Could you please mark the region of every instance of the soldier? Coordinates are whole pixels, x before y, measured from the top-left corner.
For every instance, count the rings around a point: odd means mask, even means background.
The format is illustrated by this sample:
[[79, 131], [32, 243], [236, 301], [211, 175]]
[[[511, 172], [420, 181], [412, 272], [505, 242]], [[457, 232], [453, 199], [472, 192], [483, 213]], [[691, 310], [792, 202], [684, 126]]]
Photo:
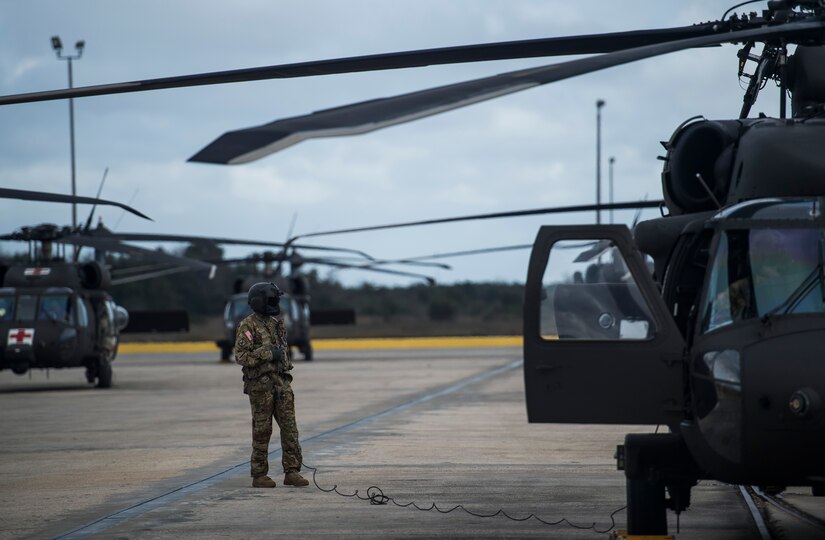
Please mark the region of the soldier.
[[253, 312], [239, 324], [235, 342], [235, 359], [243, 368], [244, 393], [248, 394], [251, 406], [253, 438], [251, 464], [252, 487], [273, 488], [276, 484], [268, 475], [268, 449], [272, 428], [273, 415], [279, 427], [282, 450], [282, 463], [285, 474], [284, 484], [301, 487], [309, 484], [300, 474], [302, 459], [294, 408], [294, 396], [291, 386], [292, 376], [289, 372], [293, 367], [289, 357], [284, 322], [276, 316], [280, 314], [279, 299], [283, 293], [272, 283], [261, 282], [252, 286], [248, 293], [248, 303]]

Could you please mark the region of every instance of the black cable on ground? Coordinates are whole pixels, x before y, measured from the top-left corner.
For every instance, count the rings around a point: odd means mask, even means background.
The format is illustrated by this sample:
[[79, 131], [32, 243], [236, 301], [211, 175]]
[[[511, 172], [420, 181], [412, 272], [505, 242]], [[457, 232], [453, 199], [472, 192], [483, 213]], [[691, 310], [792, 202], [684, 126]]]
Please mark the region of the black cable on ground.
[[615, 515], [626, 509], [626, 505], [610, 513], [611, 526], [604, 529], [599, 529], [596, 522], [586, 525], [572, 522], [565, 518], [554, 521], [548, 521], [532, 513], [523, 517], [512, 516], [505, 511], [500, 509], [493, 513], [484, 514], [471, 511], [461, 504], [448, 508], [440, 508], [434, 503], [423, 507], [412, 501], [405, 503], [400, 503], [393, 498], [384, 494], [381, 488], [373, 485], [366, 489], [365, 495], [361, 495], [357, 489], [352, 493], [344, 493], [338, 490], [338, 485], [334, 484], [331, 488], [325, 488], [319, 485], [316, 478], [317, 468], [302, 463], [303, 467], [312, 471], [312, 480], [316, 488], [325, 493], [333, 493], [348, 498], [356, 498], [363, 501], [368, 501], [372, 505], [385, 505], [389, 503], [401, 508], [411, 507], [421, 511], [435, 511], [442, 514], [448, 514], [456, 510], [460, 510], [472, 516], [482, 518], [491, 518], [499, 516], [518, 522], [523, 522], [533, 519], [545, 525], [554, 526], [565, 524], [576, 529], [585, 530], [592, 530], [600, 535], [612, 531], [616, 526]]

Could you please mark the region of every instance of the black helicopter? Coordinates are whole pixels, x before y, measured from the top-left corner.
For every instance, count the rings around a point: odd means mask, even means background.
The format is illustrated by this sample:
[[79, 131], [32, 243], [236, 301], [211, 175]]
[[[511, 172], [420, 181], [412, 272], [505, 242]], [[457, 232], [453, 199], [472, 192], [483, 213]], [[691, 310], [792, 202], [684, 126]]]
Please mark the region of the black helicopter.
[[[214, 341], [220, 350], [221, 360], [227, 361], [233, 352], [236, 325], [251, 312], [247, 304], [247, 291], [252, 284], [261, 281], [273, 281], [286, 293], [282, 298], [282, 312], [287, 328], [289, 345], [299, 350], [305, 360], [312, 360], [313, 353], [310, 335], [311, 326], [355, 324], [355, 312], [351, 309], [334, 309], [310, 310], [310, 293], [308, 281], [301, 271], [303, 264], [320, 265], [341, 269], [352, 269], [422, 279], [431, 284], [434, 280], [426, 275], [379, 267], [390, 264], [403, 264], [427, 267], [450, 268], [446, 264], [420, 261], [380, 261], [360, 250], [336, 247], [292, 243], [288, 246], [280, 242], [173, 234], [112, 232], [102, 226], [84, 231], [84, 237], [96, 242], [122, 242], [183, 243], [214, 246], [222, 245], [272, 247], [283, 248], [277, 252], [269, 251], [237, 258], [208, 259], [201, 262], [218, 267], [234, 267], [234, 272], [245, 276], [236, 279], [223, 311], [224, 324], [222, 335]], [[174, 259], [147, 266], [114, 269], [118, 276], [117, 284], [190, 270], [187, 266], [176, 264]], [[151, 312], [153, 321], [166, 316], [172, 325], [174, 320], [180, 320], [180, 315]], [[338, 254], [338, 256], [304, 256], [298, 250]], [[139, 331], [158, 331], [141, 320]], [[288, 271], [284, 271], [284, 264], [288, 265]]]
[[[444, 268], [450, 268], [445, 264], [424, 261], [380, 261], [363, 252], [339, 248], [312, 246], [318, 249], [348, 252], [359, 257], [305, 257], [298, 252], [294, 244], [278, 252], [266, 252], [236, 259], [225, 259], [213, 262], [217, 264], [239, 264], [254, 265], [249, 276], [236, 280], [233, 294], [227, 301], [223, 314], [225, 335], [215, 343], [221, 350], [221, 359], [226, 361], [230, 358], [234, 345], [237, 325], [252, 312], [247, 303], [247, 291], [255, 282], [268, 281], [275, 282], [284, 293], [281, 299], [281, 311], [286, 323], [288, 344], [299, 351], [305, 361], [311, 361], [314, 355], [310, 333], [311, 326], [355, 324], [356, 314], [352, 308], [326, 309], [309, 309], [311, 299], [309, 281], [302, 272], [303, 264], [318, 265], [341, 269], [352, 269], [422, 279], [431, 284], [435, 281], [426, 275], [380, 267], [389, 264], [402, 264]], [[290, 266], [285, 272], [283, 264]], [[296, 246], [303, 249], [308, 246]]]
[[[525, 290], [524, 331], [525, 383], [529, 421], [668, 425], [670, 433], [628, 436], [616, 456], [627, 477], [628, 531], [631, 535], [667, 533], [666, 508], [680, 512], [688, 507], [691, 488], [701, 479], [772, 486], [804, 485], [821, 495], [825, 479], [825, 413], [820, 399], [825, 390], [825, 374], [815, 359], [825, 331], [823, 280], [823, 145], [825, 141], [825, 69], [825, 6], [821, 0], [772, 0], [764, 11], [686, 27], [555, 38], [386, 54], [1, 97], [2, 104], [198, 85], [510, 58], [580, 54], [591, 57], [318, 112], [225, 134], [191, 159], [216, 163], [244, 163], [308, 138], [363, 133], [571, 77], [685, 49], [739, 43], [740, 75], [750, 78], [739, 120], [694, 120], [678, 128], [668, 143], [662, 180], [667, 216], [638, 224], [634, 239], [624, 226], [542, 227], [535, 241]], [[576, 283], [570, 244], [584, 241], [605, 244], [622, 256], [600, 283]], [[760, 89], [771, 80], [780, 84], [780, 119], [747, 117]], [[619, 208], [611, 204], [531, 212]], [[653, 257], [655, 272], [651, 279], [641, 253]], [[785, 118], [786, 91], [792, 92], [792, 118]], [[585, 315], [569, 307], [583, 304]]]
[[[32, 369], [85, 367], [87, 380], [104, 389], [112, 385], [112, 361], [116, 358], [120, 334], [130, 322], [130, 315], [126, 309], [116, 304], [107, 289], [118, 283], [101, 257], [104, 251], [138, 254], [150, 260], [160, 261], [190, 270], [211, 270], [212, 266], [202, 262], [129, 246], [111, 238], [96, 238], [87, 233], [94, 210], [94, 206], [86, 228], [59, 227], [48, 224], [23, 228], [13, 233], [0, 236], [2, 241], [21, 241], [29, 243], [28, 262], [0, 266], [0, 370], [7, 369], [21, 375]], [[141, 217], [147, 217], [128, 206], [99, 199], [1, 188], [0, 197], [42, 201], [117, 205]], [[153, 317], [149, 320], [134, 313], [144, 325], [160, 331], [168, 330], [157, 322], [175, 320], [173, 331], [181, 330], [180, 318]], [[93, 247], [97, 256], [94, 260], [78, 261], [76, 248]], [[133, 274], [128, 281], [151, 278], [153, 274]]]

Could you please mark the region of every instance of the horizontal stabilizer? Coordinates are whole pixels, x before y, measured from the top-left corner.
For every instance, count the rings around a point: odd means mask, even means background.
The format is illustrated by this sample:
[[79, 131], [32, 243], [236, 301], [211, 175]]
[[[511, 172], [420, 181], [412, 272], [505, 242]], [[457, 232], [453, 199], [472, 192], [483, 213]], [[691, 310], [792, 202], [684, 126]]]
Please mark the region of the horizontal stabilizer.
[[154, 310], [138, 311], [129, 310], [129, 323], [120, 333], [154, 333], [189, 332], [189, 324], [188, 313], [184, 310], [164, 310], [158, 311]]
[[349, 309], [336, 309], [312, 310], [310, 317], [310, 323], [312, 326], [331, 325], [354, 325], [356, 322], [355, 309], [347, 308]]

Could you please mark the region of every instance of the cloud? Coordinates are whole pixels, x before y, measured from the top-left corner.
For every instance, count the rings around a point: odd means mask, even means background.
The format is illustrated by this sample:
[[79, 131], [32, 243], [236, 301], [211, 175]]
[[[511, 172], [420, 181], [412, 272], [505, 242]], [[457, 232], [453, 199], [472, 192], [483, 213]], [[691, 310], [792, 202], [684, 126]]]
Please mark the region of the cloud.
[[44, 58], [32, 57], [28, 57], [13, 63], [11, 67], [3, 70], [6, 75], [3, 79], [3, 84], [6, 88], [12, 86], [30, 73], [34, 71], [45, 63]]
[[[126, 202], [140, 189], [133, 205], [155, 218], [154, 224], [124, 216], [121, 229], [283, 239], [293, 214], [299, 212], [298, 229], [304, 231], [533, 207], [589, 203], [595, 196], [595, 100], [606, 99], [603, 127], [603, 178], [607, 179], [607, 156], [616, 155], [616, 197], [621, 200], [659, 196], [660, 144], [684, 118], [700, 112], [714, 117], [737, 116], [742, 97], [735, 76], [735, 48], [730, 46], [653, 59], [572, 79], [362, 136], [308, 141], [249, 165], [226, 167], [187, 163], [187, 158], [223, 132], [325, 108], [560, 61], [568, 58], [517, 60], [237, 84], [75, 100], [78, 192], [94, 194], [105, 166], [111, 167], [104, 196]], [[8, 3], [0, 16], [0, 79], [5, 93], [65, 87], [65, 63], [56, 61], [47, 39], [58, 30], [65, 40], [86, 39], [84, 58], [75, 64], [75, 84], [93, 84], [397, 50], [690, 24], [722, 15], [717, 1], [703, 0], [665, 10], [659, 0], [629, 3], [595, 0], [587, 4], [544, 0], [347, 0], [241, 0], [233, 4], [154, 0], [133, 4], [113, 2], [80, 3], [40, 0], [35, 11], [24, 2]], [[0, 160], [5, 186], [65, 192], [69, 189], [68, 116], [65, 102], [0, 107]], [[540, 224], [592, 219], [590, 215], [530, 218], [329, 238], [333, 244], [371, 248], [383, 254], [470, 249], [486, 243], [530, 242]], [[68, 222], [70, 209], [54, 205], [0, 201], [0, 229], [10, 230], [26, 222]], [[484, 264], [461, 262], [449, 279], [524, 279], [524, 257], [486, 258]], [[106, 223], [114, 223], [121, 214], [118, 210], [100, 209]], [[351, 273], [340, 276], [355, 283], [363, 278]]]

